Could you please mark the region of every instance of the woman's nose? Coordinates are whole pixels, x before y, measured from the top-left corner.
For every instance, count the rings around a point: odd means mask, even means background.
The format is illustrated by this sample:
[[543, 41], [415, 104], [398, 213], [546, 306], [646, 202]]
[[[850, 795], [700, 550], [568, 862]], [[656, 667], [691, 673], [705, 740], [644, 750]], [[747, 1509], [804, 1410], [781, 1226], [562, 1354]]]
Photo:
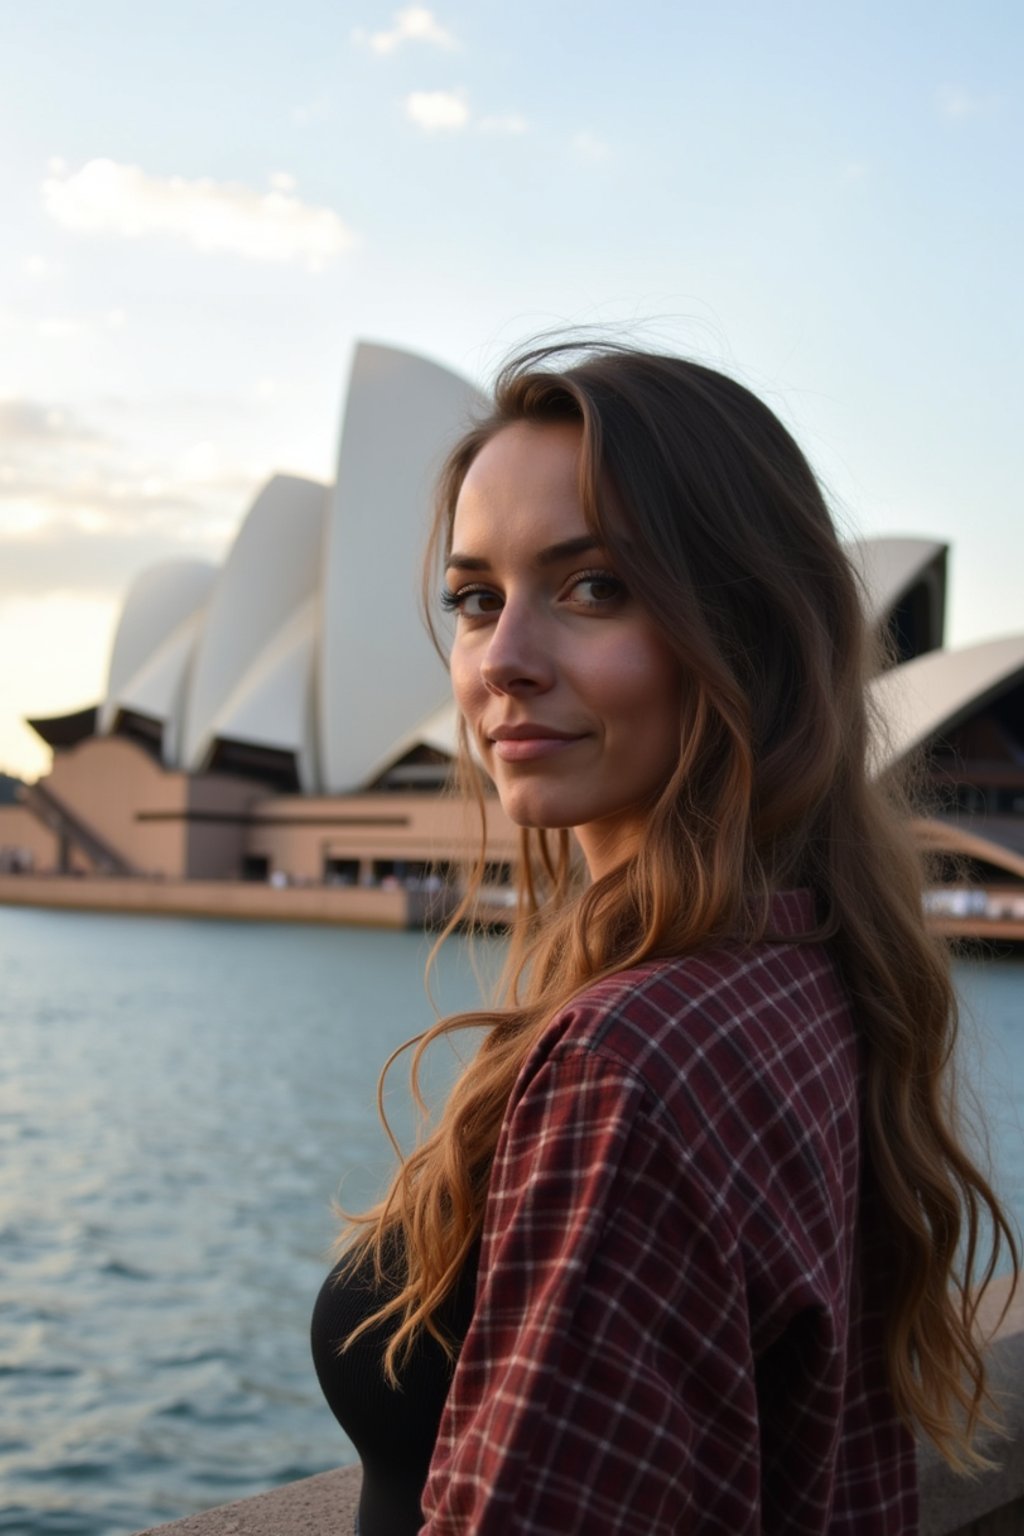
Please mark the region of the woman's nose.
[[481, 663], [481, 678], [490, 692], [500, 694], [544, 692], [553, 684], [552, 659], [534, 615], [508, 602], [501, 612], [488, 641]]

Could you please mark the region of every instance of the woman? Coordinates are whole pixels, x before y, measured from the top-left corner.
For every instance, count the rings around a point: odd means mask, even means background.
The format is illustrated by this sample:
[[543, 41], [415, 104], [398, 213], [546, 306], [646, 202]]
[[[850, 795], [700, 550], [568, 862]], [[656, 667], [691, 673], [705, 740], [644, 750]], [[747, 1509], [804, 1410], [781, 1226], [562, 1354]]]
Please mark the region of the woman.
[[994, 1194], [959, 1142], [948, 1074], [957, 1014], [946, 963], [922, 927], [919, 868], [892, 800], [868, 780], [865, 680], [871, 661], [854, 580], [807, 462], [773, 414], [736, 382], [690, 362], [617, 348], [529, 352], [500, 375], [493, 413], [453, 450], [442, 479], [435, 543], [446, 564], [443, 605], [455, 616], [450, 668], [462, 722], [462, 771], [480, 791], [481, 766], [522, 835], [521, 899], [500, 1008], [441, 1021], [418, 1045], [468, 1024], [488, 1030], [429, 1138], [401, 1164], [383, 1204], [355, 1220], [354, 1247], [322, 1292], [313, 1326], [321, 1382], [364, 1459], [362, 1536], [506, 1536], [510, 1533], [911, 1533], [917, 1528], [914, 1430], [928, 1434], [955, 1465], [980, 1461], [970, 1439], [984, 1416], [984, 1367], [974, 1324], [983, 1222], [992, 1233], [983, 1279], [1013, 1237]]

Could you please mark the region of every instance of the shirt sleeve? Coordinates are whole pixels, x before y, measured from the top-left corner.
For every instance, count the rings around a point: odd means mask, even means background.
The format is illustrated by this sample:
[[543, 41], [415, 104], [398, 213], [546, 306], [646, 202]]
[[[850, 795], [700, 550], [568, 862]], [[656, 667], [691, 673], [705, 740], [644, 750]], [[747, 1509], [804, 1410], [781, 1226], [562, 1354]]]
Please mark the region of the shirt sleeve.
[[759, 1530], [758, 1434], [753, 1362], [739, 1249], [719, 1196], [703, 1180], [645, 1086], [625, 1064], [592, 1048], [575, 1046], [549, 1057], [518, 1092], [505, 1124], [492, 1173], [477, 1301], [444, 1415], [424, 1497], [424, 1536], [570, 1536], [577, 1532], [638, 1536], [701, 1531], [738, 1535]]

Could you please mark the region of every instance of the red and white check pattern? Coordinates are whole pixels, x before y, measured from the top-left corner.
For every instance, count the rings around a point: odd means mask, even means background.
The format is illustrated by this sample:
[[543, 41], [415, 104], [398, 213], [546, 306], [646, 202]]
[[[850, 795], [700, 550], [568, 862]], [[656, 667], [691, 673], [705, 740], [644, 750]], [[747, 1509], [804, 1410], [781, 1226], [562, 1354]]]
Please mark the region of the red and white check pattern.
[[[858, 1043], [852, 1012], [826, 951], [813, 945], [776, 942], [643, 966], [596, 985], [555, 1019], [525, 1064], [511, 1099], [491, 1178], [475, 1312], [456, 1370], [425, 1491], [423, 1536], [668, 1536], [754, 1536], [910, 1536], [918, 1528], [914, 1444], [895, 1416], [886, 1381], [881, 1329], [888, 1270], [874, 1227], [870, 1179], [861, 1172]], [[789, 892], [774, 901], [775, 932], [792, 936], [813, 926], [810, 896]]]

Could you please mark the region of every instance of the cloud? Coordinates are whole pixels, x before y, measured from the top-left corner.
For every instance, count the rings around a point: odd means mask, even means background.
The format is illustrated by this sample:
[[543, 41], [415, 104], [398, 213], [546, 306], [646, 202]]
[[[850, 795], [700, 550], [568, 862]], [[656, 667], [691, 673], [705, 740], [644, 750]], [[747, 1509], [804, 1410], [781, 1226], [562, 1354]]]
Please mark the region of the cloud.
[[487, 133], [512, 135], [517, 136], [528, 132], [529, 125], [526, 119], [520, 115], [512, 113], [504, 115], [489, 116], [480, 119], [477, 124], [479, 131]]
[[472, 123], [478, 132], [491, 135], [520, 136], [529, 131], [529, 124], [526, 118], [516, 113], [485, 116], [474, 120], [464, 90], [451, 91], [413, 92], [407, 96], [405, 102], [406, 116], [422, 131], [428, 133], [461, 131]]
[[219, 556], [258, 486], [270, 473], [265, 463], [237, 461], [222, 453], [215, 442], [198, 440], [159, 455], [137, 453], [124, 442], [94, 430], [73, 411], [59, 405], [31, 399], [0, 400], [0, 598], [4, 593], [41, 592], [68, 583], [105, 591], [119, 591], [145, 560], [173, 553], [203, 553]]
[[140, 524], [157, 521], [164, 514], [196, 509], [198, 498], [152, 474], [134, 475], [112, 481], [102, 474], [81, 472], [62, 482], [54, 476], [4, 465], [0, 467], [0, 530], [9, 533], [23, 531], [34, 533], [43, 527], [98, 529], [113, 529], [119, 522], [137, 533]]
[[[97, 442], [101, 437], [64, 406], [25, 399], [0, 399], [0, 450], [25, 445]], [[4, 479], [0, 473], [0, 486]]]
[[439, 23], [429, 8], [413, 5], [400, 10], [394, 15], [392, 29], [368, 33], [364, 28], [358, 28], [353, 33], [353, 40], [360, 44], [365, 44], [378, 54], [387, 55], [408, 42], [421, 42], [446, 50], [453, 50], [459, 46], [457, 39]]
[[64, 588], [122, 596], [137, 572], [161, 559], [192, 555], [220, 561], [257, 486], [250, 481], [243, 494], [208, 487], [134, 478], [110, 484], [101, 476], [83, 475], [62, 485], [40, 480], [0, 485], [0, 600]]
[[997, 96], [979, 96], [958, 85], [948, 85], [941, 88], [937, 94], [937, 104], [940, 112], [945, 116], [956, 119], [988, 115], [992, 113], [1000, 104]]
[[462, 92], [447, 92], [443, 91], [425, 92], [412, 92], [406, 99], [405, 106], [407, 117], [425, 132], [450, 131], [460, 131], [468, 124], [470, 116], [468, 105]]
[[209, 475], [191, 474], [185, 465], [135, 457], [121, 444], [101, 438], [74, 443], [71, 435], [81, 427], [70, 417], [63, 429], [46, 424], [50, 411], [36, 405], [18, 414], [23, 440], [0, 443], [0, 601], [72, 585], [77, 590], [121, 594], [139, 569], [156, 559], [188, 553], [220, 557], [256, 484], [250, 477], [229, 476], [226, 466], [208, 466]]
[[41, 318], [36, 327], [37, 335], [44, 340], [78, 340], [90, 335], [91, 327], [82, 317], [66, 316], [49, 316]]
[[149, 175], [139, 167], [96, 158], [72, 173], [63, 161], [52, 161], [41, 188], [44, 210], [62, 227], [81, 233], [106, 234], [131, 239], [162, 235], [181, 240], [200, 252], [228, 252], [250, 260], [281, 263], [298, 262], [313, 272], [324, 268], [354, 244], [354, 236], [333, 209], [304, 204], [295, 194], [293, 179], [276, 172], [270, 190], [264, 193], [241, 184]]
[[59, 264], [37, 254], [26, 257], [22, 264], [22, 270], [26, 276], [36, 280], [45, 280], [63, 275], [63, 269]]
[[124, 594], [137, 574], [151, 564], [186, 555], [219, 558], [228, 540], [212, 541], [182, 540], [166, 530], [136, 527], [133, 531], [96, 524], [47, 524], [30, 535], [12, 536], [0, 527], [0, 603], [9, 599], [40, 595], [62, 587], [73, 587], [77, 593], [99, 593], [123, 600]]
[[[54, 458], [19, 458], [0, 464], [0, 528], [26, 527], [30, 532], [44, 525], [115, 528], [134, 533], [142, 526], [163, 526], [166, 514], [193, 513], [214, 514], [220, 511], [235, 516], [267, 474], [259, 470], [208, 462], [193, 450], [184, 450], [181, 468], [154, 461], [136, 461], [116, 451], [81, 454], [74, 462], [63, 465]], [[168, 532], [176, 526], [172, 517]]]
[[608, 160], [611, 152], [607, 143], [589, 130], [581, 130], [574, 133], [570, 141], [570, 150], [576, 158], [592, 164], [599, 164]]

